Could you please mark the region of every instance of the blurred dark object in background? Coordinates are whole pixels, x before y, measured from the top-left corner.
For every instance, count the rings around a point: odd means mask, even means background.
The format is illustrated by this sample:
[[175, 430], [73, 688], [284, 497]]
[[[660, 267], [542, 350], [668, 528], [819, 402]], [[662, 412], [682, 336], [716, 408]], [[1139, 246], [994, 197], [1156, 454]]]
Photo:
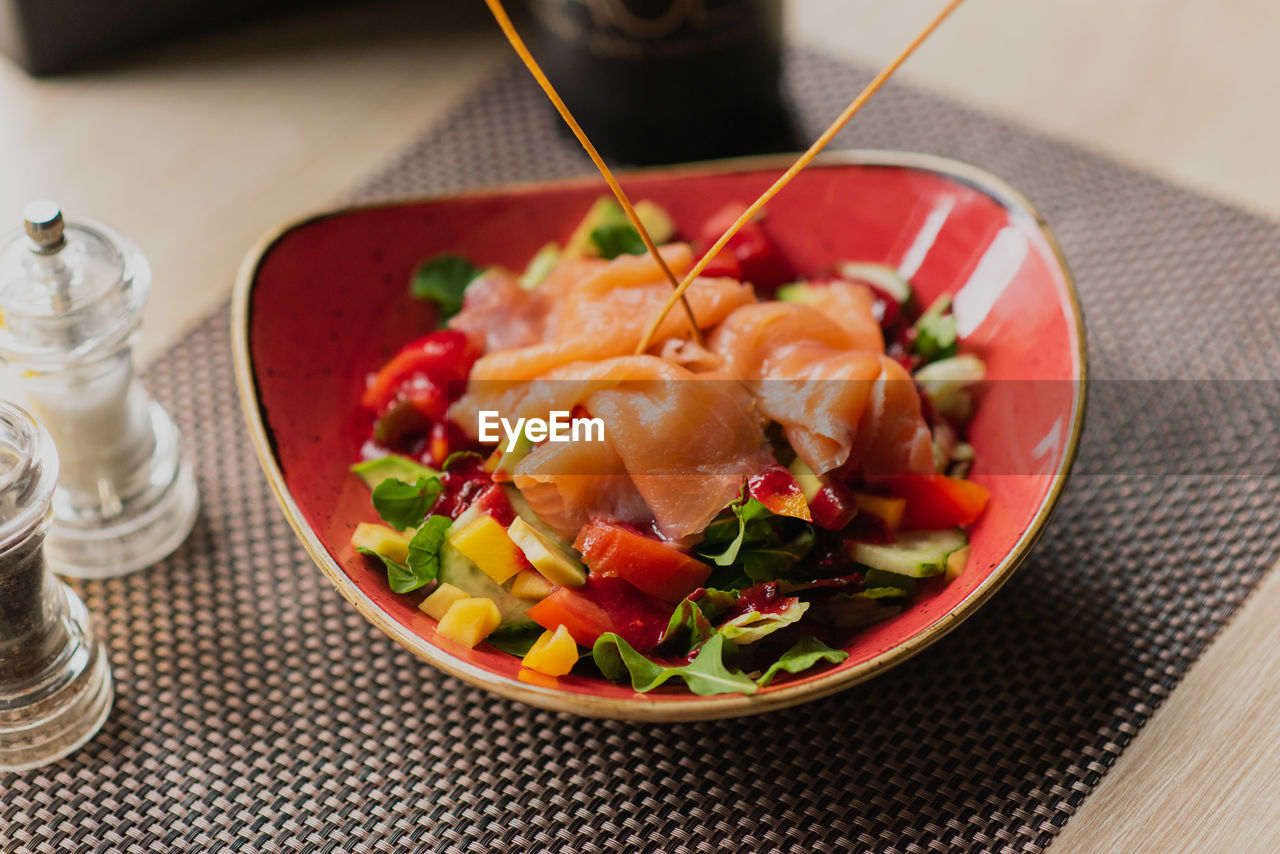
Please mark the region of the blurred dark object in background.
[[590, 138], [604, 154], [625, 162], [639, 164], [666, 163], [796, 149], [795, 133], [781, 97], [782, 0], [530, 0], [536, 25], [532, 45], [535, 55]]
[[315, 5], [315, 0], [0, 0], [0, 50], [32, 75], [52, 74], [78, 69], [91, 61], [104, 58], [123, 50], [151, 43], [169, 36], [189, 33], [215, 26], [307, 5]]

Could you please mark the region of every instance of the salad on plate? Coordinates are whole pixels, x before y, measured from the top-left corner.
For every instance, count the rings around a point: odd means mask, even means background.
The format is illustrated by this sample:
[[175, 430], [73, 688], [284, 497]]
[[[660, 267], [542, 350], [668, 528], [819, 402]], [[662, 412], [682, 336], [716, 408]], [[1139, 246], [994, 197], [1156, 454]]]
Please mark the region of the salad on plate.
[[[921, 305], [909, 281], [885, 264], [835, 258], [827, 270], [795, 271], [760, 219], [743, 227], [686, 292], [686, 307], [665, 317], [641, 353], [647, 326], [672, 293], [669, 280], [613, 199], [600, 199], [566, 242], [543, 246], [520, 272], [480, 266], [451, 253], [425, 260], [413, 274], [410, 293], [437, 306], [440, 322], [371, 373], [359, 401], [369, 432], [353, 471], [371, 488], [371, 520], [357, 524], [350, 545], [385, 568], [391, 591], [417, 600], [446, 646], [490, 644], [543, 678], [582, 676], [626, 681], [638, 692], [750, 693], [848, 658], [843, 648], [860, 628], [908, 609], [923, 586], [947, 583], [963, 572], [969, 551], [966, 530], [984, 512], [989, 492], [967, 477], [975, 452], [964, 439], [985, 367], [977, 355], [961, 351], [949, 296]], [[659, 206], [641, 201], [635, 207], [671, 272], [682, 277], [697, 258]], [[709, 246], [746, 207], [736, 205], [707, 220], [694, 243]]]

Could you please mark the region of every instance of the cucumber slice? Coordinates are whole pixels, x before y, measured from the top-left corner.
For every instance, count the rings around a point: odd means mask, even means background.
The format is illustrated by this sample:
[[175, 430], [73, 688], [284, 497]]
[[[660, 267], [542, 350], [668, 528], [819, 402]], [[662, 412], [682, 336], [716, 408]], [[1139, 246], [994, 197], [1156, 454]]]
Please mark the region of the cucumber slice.
[[396, 478], [409, 483], [415, 483], [419, 477], [433, 478], [439, 476], [439, 472], [404, 456], [392, 454], [385, 457], [364, 461], [351, 466], [351, 470], [372, 490], [385, 479]]
[[881, 545], [861, 543], [856, 545], [853, 556], [855, 561], [871, 568], [911, 578], [923, 578], [941, 574], [946, 571], [948, 556], [969, 544], [966, 536], [959, 528], [946, 530], [909, 532], [900, 534], [894, 543]]
[[875, 263], [846, 261], [836, 265], [835, 270], [843, 278], [868, 282], [896, 300], [901, 305], [907, 305], [913, 293], [910, 283], [896, 269], [887, 265]]
[[440, 557], [439, 581], [453, 585], [473, 597], [490, 598], [498, 608], [501, 618], [500, 629], [512, 629], [533, 624], [524, 614], [533, 603], [514, 596], [509, 589], [509, 585], [498, 585], [455, 547], [446, 540], [441, 546]]
[[820, 292], [820, 287], [804, 282], [796, 282], [779, 287], [775, 292], [775, 299], [785, 302], [796, 303], [813, 307], [820, 307], [822, 303], [822, 296]]
[[559, 245], [553, 241], [541, 247], [532, 257], [519, 281], [521, 287], [525, 290], [533, 290], [537, 288], [559, 261], [562, 254]]

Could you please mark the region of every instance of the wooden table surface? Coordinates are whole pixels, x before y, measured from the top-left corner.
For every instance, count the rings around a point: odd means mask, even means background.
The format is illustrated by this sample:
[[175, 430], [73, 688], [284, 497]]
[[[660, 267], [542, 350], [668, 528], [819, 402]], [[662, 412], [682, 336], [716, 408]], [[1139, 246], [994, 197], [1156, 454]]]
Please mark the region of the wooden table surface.
[[[102, 219], [134, 238], [149, 256], [156, 276], [141, 352], [149, 358], [226, 298], [237, 264], [254, 239], [280, 221], [333, 203], [437, 120], [508, 53], [476, 4], [418, 2], [332, 9], [304, 20], [285, 20], [151, 51], [107, 69], [38, 82], [0, 61], [0, 215], [18, 227], [26, 199], [52, 196], [72, 215]], [[1053, 3], [1019, 0], [972, 0], [902, 71], [902, 76], [1280, 219], [1280, 50], [1280, 5], [1268, 0], [1075, 0]], [[1280, 691], [1280, 573], [1271, 573], [1053, 844], [1055, 852], [1256, 852], [1280, 850]], [[791, 38], [866, 63], [887, 60], [939, 3], [935, 0], [791, 0], [789, 15]]]

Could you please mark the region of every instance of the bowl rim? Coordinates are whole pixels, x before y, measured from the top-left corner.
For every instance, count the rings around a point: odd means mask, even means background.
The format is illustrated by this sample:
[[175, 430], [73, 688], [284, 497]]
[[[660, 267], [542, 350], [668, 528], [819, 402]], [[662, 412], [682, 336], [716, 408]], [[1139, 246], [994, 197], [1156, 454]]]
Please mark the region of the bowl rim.
[[[627, 698], [602, 697], [511, 679], [462, 660], [433, 645], [383, 612], [348, 576], [310, 527], [287, 487], [262, 410], [254, 376], [250, 341], [251, 297], [262, 262], [281, 239], [294, 230], [314, 222], [359, 211], [391, 208], [470, 197], [599, 184], [598, 176], [500, 184], [338, 207], [289, 220], [266, 233], [247, 254], [237, 274], [232, 295], [231, 338], [236, 384], [254, 451], [288, 522], [310, 556], [342, 596], [375, 626], [417, 657], [470, 684], [540, 708], [590, 717], [656, 722], [684, 722], [720, 719], [764, 713], [823, 698], [872, 678], [918, 654], [956, 628], [999, 590], [1041, 537], [1064, 490], [1078, 450], [1083, 427], [1088, 369], [1084, 320], [1075, 281], [1059, 245], [1043, 216], [1017, 189], [984, 169], [940, 155], [889, 150], [852, 149], [825, 153], [811, 164], [817, 168], [837, 166], [894, 167], [937, 174], [978, 190], [1003, 207], [1012, 218], [1022, 220], [1041, 235], [1058, 266], [1066, 288], [1064, 305], [1075, 339], [1078, 376], [1074, 380], [1071, 424], [1061, 461], [1048, 491], [1028, 526], [1006, 556], [974, 590], [931, 625], [868, 660], [841, 671], [832, 670], [809, 682], [765, 694], [677, 695], [637, 695]], [[626, 170], [618, 176], [668, 174], [678, 177], [789, 167], [794, 161], [794, 154], [772, 154]]]

